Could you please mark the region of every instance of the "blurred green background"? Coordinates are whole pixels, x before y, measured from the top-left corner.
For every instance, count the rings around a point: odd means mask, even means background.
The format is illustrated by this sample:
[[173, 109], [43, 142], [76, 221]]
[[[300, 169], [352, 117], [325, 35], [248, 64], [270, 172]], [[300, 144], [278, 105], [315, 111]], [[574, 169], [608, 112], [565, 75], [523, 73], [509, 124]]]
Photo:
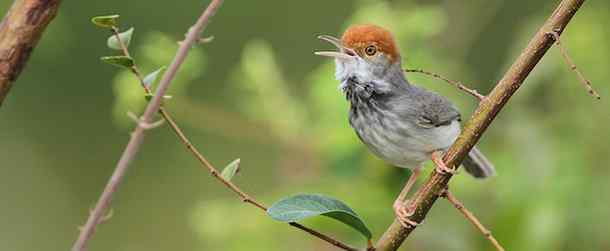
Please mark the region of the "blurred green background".
[[[368, 153], [347, 124], [347, 104], [337, 88], [332, 61], [314, 56], [312, 51], [329, 47], [315, 38], [319, 34], [339, 35], [350, 23], [377, 23], [395, 32], [406, 67], [423, 68], [463, 82], [487, 93], [560, 1], [426, 1], [332, 1], [314, 0], [310, 1], [226, 1], [204, 34], [216, 36], [214, 42], [194, 48], [168, 94], [175, 96], [166, 106], [200, 150], [219, 168], [239, 157], [242, 161], [242, 170], [234, 180], [245, 190], [268, 205], [281, 198], [301, 192], [326, 194], [344, 200], [365, 219], [377, 239], [393, 219], [391, 204], [410, 172], [387, 165]], [[91, 25], [90, 16], [120, 13], [122, 28], [136, 27], [130, 50], [145, 73], [168, 64], [185, 32], [208, 1], [63, 1], [59, 12], [0, 110], [0, 250], [68, 250], [110, 175], [133, 126], [125, 114], [129, 111], [140, 113], [145, 103], [135, 78], [126, 71], [101, 63], [98, 57], [117, 53], [104, 46], [108, 33]], [[588, 1], [574, 18], [562, 38], [576, 62], [603, 97], [600, 102], [590, 97], [562, 60], [558, 50], [552, 48], [481, 140], [481, 147], [497, 166], [499, 176], [480, 182], [461, 174], [452, 181], [451, 188], [509, 250], [609, 250], [610, 144], [610, 85], [610, 1]], [[150, 131], [144, 145], [113, 202], [114, 217], [98, 229], [89, 250], [336, 250], [327, 244], [265, 216], [262, 212], [240, 201], [206, 173], [166, 126]], [[491, 245], [449, 204], [439, 200], [424, 224], [407, 241], [402, 250], [492, 250]], [[418, 74], [409, 74], [409, 80], [451, 98], [468, 118], [476, 105], [475, 100], [447, 84]], [[305, 224], [362, 247], [366, 243], [355, 231], [325, 218], [307, 220]], [[1, 1], [0, 12], [5, 14], [12, 1]]]

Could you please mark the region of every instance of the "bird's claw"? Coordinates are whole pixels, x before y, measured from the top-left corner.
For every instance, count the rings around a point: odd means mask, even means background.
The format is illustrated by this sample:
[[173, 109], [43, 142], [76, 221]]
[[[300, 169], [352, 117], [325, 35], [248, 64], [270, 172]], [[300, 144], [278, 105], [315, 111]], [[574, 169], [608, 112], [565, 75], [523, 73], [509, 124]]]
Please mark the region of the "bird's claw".
[[408, 218], [414, 214], [414, 207], [413, 209], [410, 205], [408, 206], [404, 204], [411, 204], [407, 202], [405, 203], [401, 202], [403, 201], [395, 201], [393, 207], [396, 217], [396, 218], [401, 225], [402, 226], [406, 228], [414, 228], [416, 227], [420, 224]]
[[444, 165], [438, 165], [437, 163], [435, 170], [437, 173], [442, 174], [448, 174], [455, 175], [459, 172], [458, 171], [450, 168], [443, 164]]
[[432, 155], [432, 160], [435, 165], [436, 166], [435, 171], [440, 174], [448, 174], [455, 175], [457, 174], [457, 170], [447, 167], [443, 161], [441, 156], [440, 152], [433, 152]]

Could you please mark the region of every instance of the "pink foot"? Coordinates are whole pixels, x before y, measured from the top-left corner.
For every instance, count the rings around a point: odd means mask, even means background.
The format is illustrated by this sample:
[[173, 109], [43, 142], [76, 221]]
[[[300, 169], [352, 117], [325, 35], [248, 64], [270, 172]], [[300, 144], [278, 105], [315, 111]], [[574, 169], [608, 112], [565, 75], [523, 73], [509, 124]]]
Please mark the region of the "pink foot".
[[448, 173], [454, 175], [458, 173], [456, 170], [446, 167], [448, 166], [442, 165], [437, 165], [435, 169], [436, 172], [440, 174], [446, 174]]
[[408, 218], [414, 214], [414, 208], [404, 205], [408, 203], [409, 202], [405, 203], [399, 200], [396, 200], [393, 205], [393, 208], [397, 219], [402, 226], [406, 228], [414, 228], [416, 227], [420, 224]]
[[446, 174], [448, 173], [453, 175], [457, 174], [457, 171], [446, 166], [442, 159], [440, 152], [434, 152], [432, 155], [432, 160], [435, 165], [436, 166], [435, 171], [440, 174]]

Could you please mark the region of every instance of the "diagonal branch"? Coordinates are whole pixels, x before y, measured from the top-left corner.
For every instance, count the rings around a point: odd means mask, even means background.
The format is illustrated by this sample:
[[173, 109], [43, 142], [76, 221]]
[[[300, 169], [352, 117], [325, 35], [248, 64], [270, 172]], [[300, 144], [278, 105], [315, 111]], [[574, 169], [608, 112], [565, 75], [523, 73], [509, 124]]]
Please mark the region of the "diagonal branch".
[[113, 195], [123, 178], [129, 165], [136, 155], [144, 139], [144, 133], [146, 128], [141, 125], [150, 123], [154, 114], [159, 110], [163, 96], [185, 58], [189, 50], [207, 25], [210, 17], [214, 15], [222, 3], [222, 0], [213, 0], [190, 29], [184, 41], [179, 48], [172, 62], [160, 82], [156, 94], [149, 103], [141, 119], [142, 123], [138, 123], [131, 135], [131, 137], [117, 164], [113, 173], [97, 203], [92, 213], [90, 214], [86, 223], [80, 232], [79, 236], [72, 248], [72, 251], [80, 251], [85, 250], [88, 242], [94, 233], [95, 229], [103, 215], [109, 206]]
[[[248, 203], [266, 212], [268, 208], [244, 192], [236, 185], [230, 181], [223, 178], [218, 171], [196, 148], [185, 135], [166, 111], [162, 109], [159, 112], [168, 123], [173, 131], [178, 136], [185, 146], [211, 174], [215, 178], [225, 185], [229, 189], [237, 194], [243, 202]], [[335, 246], [348, 251], [357, 251], [359, 250], [339, 241], [334, 238], [295, 222], [289, 223], [289, 225], [304, 231]]]
[[60, 0], [15, 0], [12, 6], [6, 15], [0, 23], [0, 106], [10, 90], [13, 84], [25, 66], [32, 51], [39, 41], [42, 34], [48, 25], [55, 16], [59, 8]]
[[587, 90], [590, 95], [597, 99], [601, 99], [600, 95], [594, 90], [589, 80], [585, 78], [584, 74], [579, 70], [569, 55], [566, 48], [562, 44], [560, 39], [560, 35], [555, 31], [551, 31], [546, 34], [552, 36], [556, 43], [555, 43], [559, 48], [562, 55], [566, 63], [570, 68], [571, 70], [575, 72], [578, 78]]
[[464, 215], [466, 219], [472, 223], [492, 244], [498, 251], [505, 251], [505, 250], [492, 234], [490, 230], [489, 230], [484, 226], [482, 224], [474, 215], [471, 211], [466, 208], [465, 207], [462, 202], [457, 199], [450, 191], [446, 189], [440, 196], [445, 198], [458, 210]]
[[[466, 124], [462, 133], [446, 153], [443, 159], [447, 166], [456, 169], [460, 164], [510, 98], [520, 86], [536, 65], [555, 41], [551, 36], [545, 34], [554, 31], [560, 34], [585, 0], [563, 0], [531, 40], [527, 46], [489, 95], [481, 102], [471, 118]], [[412, 202], [416, 212], [409, 219], [416, 222], [422, 221], [447, 185], [452, 175], [433, 172], [427, 181], [416, 194]], [[393, 251], [397, 249], [415, 228], [404, 228], [395, 220], [377, 243], [377, 251]]]

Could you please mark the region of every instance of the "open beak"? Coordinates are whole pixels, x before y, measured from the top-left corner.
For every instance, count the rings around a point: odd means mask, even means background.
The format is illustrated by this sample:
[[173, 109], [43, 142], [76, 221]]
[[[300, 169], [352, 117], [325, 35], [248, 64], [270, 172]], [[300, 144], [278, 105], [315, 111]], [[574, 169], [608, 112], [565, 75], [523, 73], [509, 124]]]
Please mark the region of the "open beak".
[[341, 40], [332, 36], [326, 35], [321, 35], [317, 37], [317, 38], [321, 40], [326, 41], [336, 46], [339, 50], [340, 51], [318, 51], [314, 52], [315, 55], [331, 57], [341, 59], [351, 59], [355, 57], [357, 55], [354, 50], [350, 49], [351, 48], [346, 48], [342, 45]]

